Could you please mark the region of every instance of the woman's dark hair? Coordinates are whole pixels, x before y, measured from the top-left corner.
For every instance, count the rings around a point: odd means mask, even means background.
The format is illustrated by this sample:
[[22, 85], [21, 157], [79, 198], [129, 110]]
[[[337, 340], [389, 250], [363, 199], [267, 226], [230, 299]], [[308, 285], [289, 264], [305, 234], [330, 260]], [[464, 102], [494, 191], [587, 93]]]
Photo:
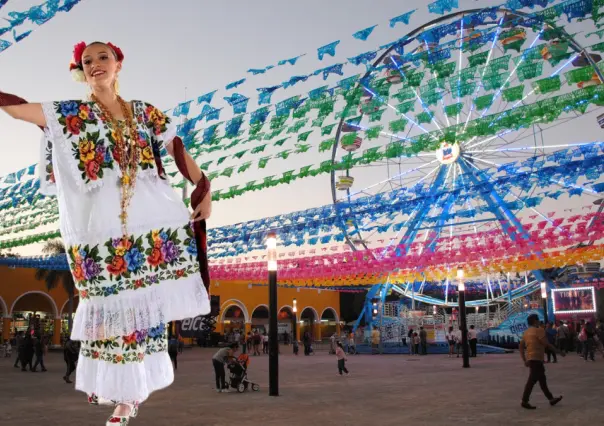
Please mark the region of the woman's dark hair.
[[449, 332], [452, 332], [454, 330], [452, 326], [449, 327]]
[[235, 350], [239, 348], [239, 344], [237, 343], [233, 343], [229, 345], [229, 349], [230, 348], [234, 350]]
[[339, 341], [336, 342], [336, 343], [338, 347], [342, 348], [343, 350], [343, 346], [341, 342]]

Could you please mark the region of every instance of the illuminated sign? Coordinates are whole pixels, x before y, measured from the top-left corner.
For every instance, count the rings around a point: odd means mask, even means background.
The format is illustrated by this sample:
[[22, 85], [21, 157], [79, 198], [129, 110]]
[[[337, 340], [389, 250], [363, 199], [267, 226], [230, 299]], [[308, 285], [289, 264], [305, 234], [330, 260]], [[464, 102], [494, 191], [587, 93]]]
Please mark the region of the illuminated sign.
[[560, 289], [552, 289], [551, 292], [553, 303], [554, 314], [571, 314], [592, 313], [596, 313], [596, 305], [595, 290], [593, 286], [587, 286], [585, 287], [579, 287]]

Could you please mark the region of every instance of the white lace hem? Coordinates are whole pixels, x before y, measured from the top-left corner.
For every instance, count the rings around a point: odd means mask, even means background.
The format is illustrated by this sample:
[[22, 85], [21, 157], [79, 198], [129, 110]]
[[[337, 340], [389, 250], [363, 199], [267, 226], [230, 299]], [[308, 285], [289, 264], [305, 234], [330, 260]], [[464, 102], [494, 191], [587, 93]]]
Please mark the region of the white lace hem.
[[144, 356], [144, 361], [136, 363], [120, 364], [115, 364], [96, 359], [87, 358], [80, 355], [77, 366], [76, 375], [76, 389], [89, 395], [94, 394], [102, 399], [120, 402], [140, 403], [146, 400], [152, 392], [165, 388], [172, 384], [174, 377], [173, 367], [169, 356], [165, 351]]
[[103, 340], [112, 337], [127, 336], [136, 331], [146, 330], [161, 323], [208, 314], [211, 310], [208, 296], [199, 274], [196, 273], [190, 277], [173, 280], [167, 280], [148, 288], [125, 291], [115, 296], [97, 297], [81, 301], [76, 311], [71, 337], [74, 340]]

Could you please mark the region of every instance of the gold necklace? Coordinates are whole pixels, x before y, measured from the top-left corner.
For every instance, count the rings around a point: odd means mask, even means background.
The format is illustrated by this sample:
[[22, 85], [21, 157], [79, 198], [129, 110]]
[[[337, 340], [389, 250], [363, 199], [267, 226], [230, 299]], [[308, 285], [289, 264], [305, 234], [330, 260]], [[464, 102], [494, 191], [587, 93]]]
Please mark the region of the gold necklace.
[[126, 122], [126, 128], [129, 129], [129, 147], [122, 127], [105, 105], [93, 94], [91, 98], [99, 107], [105, 117], [110, 123], [115, 135], [115, 139], [118, 155], [117, 161], [122, 173], [121, 183], [120, 218], [123, 236], [125, 239], [128, 237], [127, 224], [128, 215], [127, 211], [134, 192], [140, 155], [140, 149], [136, 140], [138, 134], [136, 124], [131, 110], [123, 99], [117, 95], [117, 100], [120, 106]]

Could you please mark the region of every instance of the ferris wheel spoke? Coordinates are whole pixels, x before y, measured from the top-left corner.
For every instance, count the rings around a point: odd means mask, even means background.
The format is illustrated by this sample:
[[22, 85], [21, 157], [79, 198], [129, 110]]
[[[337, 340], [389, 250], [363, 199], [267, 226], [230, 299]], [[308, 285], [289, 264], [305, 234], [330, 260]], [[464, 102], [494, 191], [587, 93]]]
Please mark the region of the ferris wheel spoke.
[[[493, 101], [497, 99], [501, 94], [503, 89], [512, 77], [515, 75], [518, 68], [524, 61], [528, 52], [526, 50], [518, 62], [515, 67], [506, 80], [497, 91], [494, 96]], [[527, 50], [532, 48], [536, 42], [540, 39], [541, 35], [545, 29], [545, 27], [543, 27], [532, 42]], [[484, 117], [488, 112], [490, 110], [490, 106], [481, 114], [480, 118], [484, 118]]]
[[[437, 127], [439, 132], [444, 136], [444, 134], [441, 127], [434, 117], [434, 114], [431, 114], [425, 103], [422, 99], [417, 91], [413, 88], [412, 90], [415, 96], [420, 103], [424, 111], [432, 116], [432, 123]], [[389, 105], [393, 110], [402, 115], [408, 120], [414, 124], [427, 134], [430, 133], [418, 123], [413, 120], [404, 113], [399, 112], [397, 109], [390, 105]], [[391, 58], [392, 63], [394, 64], [403, 79], [408, 82], [408, 79], [406, 75], [394, 58]]]
[[577, 143], [565, 144], [547, 145], [529, 146], [521, 147], [505, 148], [495, 149], [477, 150], [473, 151], [469, 150], [463, 152], [467, 154], [476, 153], [487, 153], [494, 152], [492, 153], [507, 152], [523, 151], [532, 150], [555, 150], [564, 148], [568, 148], [584, 146], [598, 144], [602, 144], [602, 141], [592, 141], [594, 142]]
[[482, 73], [480, 81], [477, 86], [474, 92], [474, 97], [472, 100], [472, 104], [465, 123], [463, 131], [465, 133], [469, 122], [473, 114], [472, 114], [475, 108], [475, 104], [474, 102], [478, 97], [479, 92], [481, 87], [483, 87], [482, 82], [492, 58], [494, 49], [499, 39], [501, 32], [502, 28], [502, 24], [504, 20], [504, 17], [502, 17], [497, 25], [497, 29], [490, 48], [488, 54], [486, 63]]
[[[428, 163], [422, 165], [406, 171], [402, 173], [388, 178], [375, 184], [369, 186], [359, 191], [350, 194], [350, 196], [355, 196], [360, 193], [364, 193], [373, 188], [375, 188], [388, 182], [392, 180], [397, 179], [401, 177], [417, 171], [438, 162], [438, 159], [434, 159]], [[433, 173], [441, 166], [437, 165], [427, 176]]]

